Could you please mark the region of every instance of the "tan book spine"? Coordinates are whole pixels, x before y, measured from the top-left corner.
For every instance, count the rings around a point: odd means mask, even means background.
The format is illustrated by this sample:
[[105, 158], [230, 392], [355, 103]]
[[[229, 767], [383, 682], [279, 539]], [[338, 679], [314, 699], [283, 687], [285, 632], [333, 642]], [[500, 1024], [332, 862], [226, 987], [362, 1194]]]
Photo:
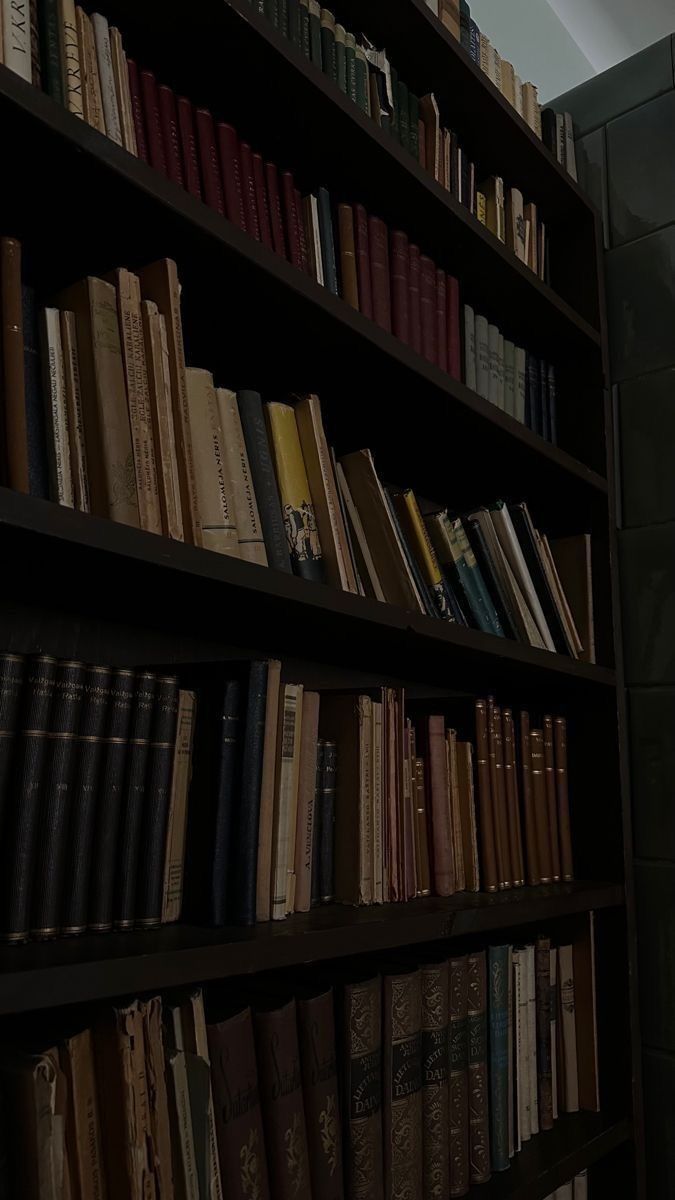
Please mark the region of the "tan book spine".
[[553, 878], [553, 868], [549, 827], [545, 774], [544, 747], [544, 736], [541, 730], [530, 729], [531, 774], [534, 812], [535, 819], [539, 870], [541, 883], [551, 883]]
[[95, 13], [91, 16], [98, 62], [106, 131], [107, 135], [119, 145], [123, 144], [120, 118], [115, 87], [112, 60], [109, 26], [107, 19], [99, 13]]
[[551, 851], [552, 877], [554, 882], [559, 882], [561, 877], [561, 867], [555, 770], [553, 732], [553, 722], [551, 716], [545, 716], [543, 720], [544, 759], [547, 812], [548, 816], [548, 827]]
[[83, 81], [83, 105], [84, 117], [87, 123], [102, 133], [106, 133], [97, 56], [93, 28], [88, 14], [78, 5], [76, 12]]
[[63, 1043], [60, 1056], [68, 1083], [68, 1110], [66, 1124], [67, 1149], [72, 1179], [76, 1195], [84, 1200], [105, 1200], [107, 1193], [104, 1167], [92, 1038], [91, 1031], [87, 1029], [74, 1037], [66, 1038]]
[[465, 890], [475, 892], [480, 891], [480, 875], [473, 772], [473, 747], [471, 743], [458, 741], [456, 747], [459, 799], [461, 818], [461, 829], [465, 878]]
[[191, 775], [196, 699], [195, 692], [180, 689], [179, 701], [167, 830], [163, 896], [162, 923], [177, 921], [180, 917], [182, 904], [188, 798]]
[[528, 712], [520, 712], [520, 756], [522, 775], [522, 788], [525, 823], [525, 837], [527, 868], [527, 881], [531, 887], [541, 882], [541, 867], [539, 859], [536, 816], [531, 771], [530, 719]]
[[317, 692], [305, 691], [303, 695], [302, 730], [301, 734], [297, 817], [295, 835], [295, 912], [309, 912], [311, 897], [311, 876], [314, 827], [320, 697]]
[[431, 891], [430, 880], [430, 865], [428, 841], [428, 824], [425, 779], [425, 767], [423, 758], [415, 758], [415, 767], [414, 783], [415, 795], [416, 831], [417, 872], [418, 882], [418, 894], [424, 896], [429, 895]]
[[113, 76], [122, 136], [122, 143], [129, 152], [137, 157], [138, 151], [130, 91], [127, 61], [123, 46], [121, 33], [116, 27], [111, 26], [109, 31]]
[[225, 478], [223, 443], [215, 389], [211, 373], [202, 369], [189, 368], [186, 373], [189, 411], [190, 434], [196, 469], [197, 496], [203, 547], [214, 552], [239, 558], [238, 535], [234, 514], [234, 506], [229, 481]]
[[359, 818], [360, 875], [359, 888], [359, 904], [371, 904], [373, 900], [373, 778], [372, 765], [373, 743], [373, 703], [370, 697], [363, 695], [358, 699], [359, 721], [360, 776]]
[[84, 434], [84, 429], [75, 315], [71, 312], [65, 310], [60, 313], [60, 322], [64, 370], [64, 377], [68, 426], [71, 472], [73, 481], [74, 505], [79, 511], [90, 512], [90, 493]]
[[522, 887], [525, 882], [519, 798], [515, 754], [515, 734], [512, 710], [505, 708], [502, 715], [504, 759], [504, 774], [507, 811], [510, 858], [514, 875], [514, 887]]
[[457, 758], [457, 735], [455, 730], [446, 730], [446, 737], [448, 756], [448, 773], [450, 788], [450, 794], [454, 860], [455, 868], [455, 891], [462, 892], [466, 890], [466, 875], [464, 861], [464, 846], [462, 834], [462, 818], [459, 795], [459, 782]]
[[555, 771], [561, 855], [561, 869], [562, 877], [566, 882], [574, 879], [569, 797], [569, 789], [567, 767], [567, 726], [565, 718], [557, 717], [554, 723]]
[[149, 1113], [149, 1125], [151, 1142], [150, 1157], [154, 1167], [155, 1184], [158, 1200], [174, 1200], [174, 1189], [172, 1167], [171, 1135], [162, 1024], [162, 1002], [160, 997], [155, 997], [145, 1002], [139, 1002], [139, 1011], [143, 1027]]
[[501, 710], [494, 705], [494, 701], [489, 697], [487, 707], [490, 772], [490, 788], [492, 801], [497, 870], [499, 888], [503, 890], [512, 886], [512, 877], [510, 871], [510, 859], [508, 851], [508, 837], [503, 772]]
[[270, 917], [273, 833], [274, 829], [274, 807], [277, 733], [279, 708], [281, 663], [277, 660], [269, 661], [265, 721], [265, 731], [260, 799], [256, 897], [256, 921], [268, 921]]
[[337, 483], [322, 421], [320, 403], [317, 395], [308, 395], [297, 403], [295, 409], [299, 437], [315, 511], [321, 545], [326, 567], [328, 582], [335, 586], [357, 594], [358, 588], [349, 550], [348, 541], [338, 497]]
[[79, 117], [84, 117], [83, 93], [83, 84], [80, 49], [74, 0], [59, 0], [59, 10], [61, 37], [61, 50], [67, 106], [70, 112]]
[[267, 566], [268, 562], [261, 522], [251, 475], [247, 451], [235, 392], [225, 389], [217, 389], [216, 393], [223, 440], [227, 474], [230, 483], [238, 536], [239, 556], [244, 560]]
[[373, 826], [373, 903], [383, 903], [384, 899], [384, 791], [383, 736], [383, 701], [373, 701], [373, 743], [372, 766]]
[[165, 535], [175, 540], [183, 540], [184, 533], [170, 385], [166, 323], [153, 301], [142, 301], [141, 307], [149, 396], [149, 407], [156, 461], [158, 490], [162, 530]]
[[0, 238], [0, 277], [2, 328], [2, 372], [4, 419], [5, 426], [3, 439], [6, 443], [6, 454], [9, 486], [18, 491], [29, 493], [28, 438], [26, 420], [21, 265], [21, 244], [13, 238]]
[[76, 505], [70, 453], [70, 442], [64, 361], [59, 310], [54, 308], [46, 308], [43, 314], [42, 336], [43, 350], [42, 356], [47, 406], [47, 440], [51, 498], [60, 504], [72, 508]]
[[295, 822], [297, 811], [299, 744], [301, 733], [302, 703], [303, 685], [285, 684], [279, 706], [279, 728], [277, 770], [275, 787], [274, 844], [272, 884], [272, 918], [276, 920], [285, 918], [289, 910], [289, 897], [292, 905], [295, 878], [294, 873]]

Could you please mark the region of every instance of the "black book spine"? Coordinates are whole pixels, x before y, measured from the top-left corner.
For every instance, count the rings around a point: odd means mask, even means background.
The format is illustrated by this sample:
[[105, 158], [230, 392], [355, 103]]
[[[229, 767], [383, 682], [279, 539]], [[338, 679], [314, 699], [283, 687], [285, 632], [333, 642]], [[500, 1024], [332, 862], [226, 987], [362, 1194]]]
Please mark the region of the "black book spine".
[[[228, 882], [232, 837], [238, 757], [241, 698], [241, 686], [239, 680], [230, 680], [225, 684], [218, 749], [219, 756], [217, 775], [215, 824], [213, 832], [213, 852], [211, 884], [210, 921], [219, 926], [226, 924], [227, 912]], [[235, 852], [239, 853], [239, 847], [233, 847]]]
[[314, 814], [313, 831], [311, 881], [311, 906], [319, 905], [321, 896], [320, 889], [320, 857], [322, 821], [322, 810], [321, 806], [323, 773], [325, 750], [325, 742], [320, 738], [317, 744], [317, 763]]
[[321, 903], [331, 903], [334, 899], [334, 826], [337, 762], [337, 744], [333, 741], [325, 741], [323, 745], [320, 816], [319, 881], [320, 897]]
[[291, 574], [290, 557], [273, 462], [271, 455], [260, 395], [256, 392], [244, 390], [237, 393], [238, 404], [255, 492], [258, 503], [269, 565]]
[[126, 669], [114, 671], [111, 683], [109, 714], [104, 752], [101, 767], [89, 905], [89, 928], [95, 931], [106, 931], [112, 928], [113, 896], [116, 869], [118, 836], [124, 788], [124, 781], [134, 690], [134, 672]]
[[19, 943], [27, 938], [29, 929], [30, 899], [40, 802], [49, 728], [58, 661], [53, 657], [40, 655], [31, 659], [28, 666], [11, 787], [14, 799], [12, 819], [7, 821], [7, 835], [4, 848], [4, 900], [2, 922], [3, 940]]
[[23, 319], [26, 428], [28, 453], [29, 487], [31, 494], [45, 499], [49, 499], [49, 479], [45, 429], [45, 414], [42, 387], [42, 377], [39, 353], [39, 340], [35, 291], [32, 287], [22, 285], [22, 313]]
[[111, 688], [111, 672], [109, 668], [92, 666], [87, 668], [78, 740], [77, 762], [72, 796], [64, 896], [61, 917], [61, 932], [65, 934], [83, 933], [87, 926], [87, 912], [99, 774], [105, 740], [104, 736]]
[[117, 858], [117, 878], [115, 890], [114, 923], [117, 928], [128, 929], [134, 926], [136, 911], [136, 887], [142, 827], [146, 797], [147, 772], [157, 684], [156, 676], [148, 671], [137, 675], [129, 740], [129, 750]]
[[241, 779], [236, 827], [236, 852], [233, 856], [230, 917], [235, 924], [252, 925], [256, 919], [256, 896], [258, 840], [262, 770], [264, 747], [268, 668], [267, 662], [252, 662], [250, 670], [242, 753]]
[[77, 733], [84, 694], [85, 666], [81, 662], [64, 661], [59, 663], [55, 683], [35, 861], [32, 907], [32, 935], [42, 939], [55, 937], [58, 932], [67, 850], [67, 840], [77, 748]]
[[136, 912], [137, 924], [144, 928], [158, 926], [161, 922], [162, 901], [167, 829], [174, 757], [178, 708], [178, 681], [176, 677], [159, 676], [158, 680], [151, 735], [147, 773], [146, 798], [139, 857]]
[[16, 742], [17, 727], [19, 718], [22, 690], [25, 674], [25, 661], [22, 655], [4, 654], [0, 656], [0, 845], [3, 845], [5, 814], [10, 793], [11, 770]]

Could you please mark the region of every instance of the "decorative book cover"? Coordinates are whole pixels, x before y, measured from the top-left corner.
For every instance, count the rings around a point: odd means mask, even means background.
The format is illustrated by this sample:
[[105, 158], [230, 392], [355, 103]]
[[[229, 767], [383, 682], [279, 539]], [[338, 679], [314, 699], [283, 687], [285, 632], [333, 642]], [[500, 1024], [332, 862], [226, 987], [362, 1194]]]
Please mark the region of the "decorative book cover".
[[272, 1189], [275, 1200], [312, 1200], [308, 1147], [303, 1102], [302, 1079], [296, 1017], [296, 1003], [294, 999], [281, 1008], [255, 1013], [255, 1024], [261, 1100], [269, 1167], [272, 1178]]
[[509, 1103], [508, 1072], [508, 1026], [509, 946], [489, 946], [488, 955], [489, 1060], [490, 1072], [490, 1144], [493, 1170], [498, 1171], [507, 1170], [510, 1164], [509, 1155], [508, 1119]]
[[312, 1195], [323, 1200], [343, 1200], [344, 1194], [342, 1151], [342, 1135], [338, 1088], [333, 990], [329, 989], [319, 995], [298, 1000], [298, 1018], [305, 1115], [308, 1142]]
[[539, 937], [536, 943], [535, 958], [536, 980], [536, 1022], [537, 1044], [537, 1081], [539, 1121], [541, 1131], [553, 1129], [552, 1082], [550, 995], [550, 938]]
[[450, 1071], [449, 1095], [450, 1157], [450, 1195], [460, 1197], [468, 1192], [470, 1175], [468, 1069], [468, 962], [466, 956], [449, 960], [449, 1049]]
[[449, 969], [447, 962], [426, 964], [420, 967], [421, 995], [422, 1120], [423, 1176], [422, 1197], [426, 1200], [446, 1200], [449, 1194], [450, 1180], [448, 1145], [449, 1115], [448, 1004]]
[[381, 982], [378, 976], [369, 981], [345, 985], [343, 1000], [345, 1093], [345, 1170], [347, 1182], [347, 1193], [351, 1200], [384, 1200], [383, 1175], [382, 1110], [382, 1071]]
[[421, 1196], [423, 1168], [421, 1072], [421, 995], [420, 974], [419, 970], [384, 978], [383, 993], [384, 1109], [383, 1118], [384, 1166], [385, 1195], [392, 1200], [405, 1200], [409, 1197]]
[[265, 1142], [260, 1104], [253, 1025], [249, 1008], [223, 1021], [207, 1027], [213, 1091], [216, 1129], [224, 1194], [231, 1200], [270, 1200]]
[[490, 1155], [489, 1122], [488, 1028], [487, 1001], [487, 967], [485, 950], [467, 957], [468, 1082], [469, 1100], [469, 1154], [470, 1180], [473, 1185], [486, 1182], [491, 1176]]

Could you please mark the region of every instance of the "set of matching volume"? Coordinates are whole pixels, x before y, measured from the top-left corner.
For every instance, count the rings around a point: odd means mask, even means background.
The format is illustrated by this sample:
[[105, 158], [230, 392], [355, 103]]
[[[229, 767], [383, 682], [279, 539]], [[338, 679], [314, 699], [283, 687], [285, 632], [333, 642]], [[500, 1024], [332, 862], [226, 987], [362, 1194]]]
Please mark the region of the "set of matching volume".
[[555, 367], [520, 348], [503, 336], [497, 325], [490, 323], [486, 317], [477, 313], [468, 305], [464, 305], [464, 376], [467, 386], [553, 444], [558, 443], [557, 418], [557, 379]]
[[204, 1004], [201, 992], [140, 1000], [98, 1011], [91, 1023], [36, 1054], [7, 1048], [0, 1057], [0, 1083], [18, 1135], [7, 1149], [26, 1200], [67, 1195], [212, 1200], [400, 1200], [460, 1197], [508, 1167], [525, 1143], [551, 1129], [562, 1114], [598, 1108], [592, 916], [572, 942], [554, 947], [546, 936], [529, 945], [506, 945], [400, 967], [381, 976], [373, 972], [306, 984], [269, 983], [228, 986], [226, 1003], [217, 993]]

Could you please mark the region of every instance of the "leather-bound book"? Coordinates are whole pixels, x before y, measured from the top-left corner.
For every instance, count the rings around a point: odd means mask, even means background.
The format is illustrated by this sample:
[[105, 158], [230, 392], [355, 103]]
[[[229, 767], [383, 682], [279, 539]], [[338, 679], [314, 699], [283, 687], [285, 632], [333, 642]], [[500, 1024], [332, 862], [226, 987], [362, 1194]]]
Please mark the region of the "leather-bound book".
[[383, 1104], [384, 1186], [386, 1196], [393, 1200], [422, 1199], [423, 1169], [421, 1067], [421, 991], [420, 974], [418, 970], [395, 975], [385, 975], [383, 982], [383, 1057], [384, 1061]]
[[508, 889], [513, 886], [513, 869], [509, 849], [507, 811], [503, 759], [503, 739], [501, 710], [489, 697], [487, 706], [490, 755], [491, 789], [493, 803], [497, 864], [500, 887]]
[[552, 883], [553, 873], [545, 776], [544, 739], [542, 730], [530, 729], [530, 751], [532, 792], [537, 844], [540, 883]]
[[380, 977], [368, 981], [346, 984], [342, 1000], [342, 1051], [344, 1067], [344, 1118], [346, 1191], [350, 1200], [384, 1200], [382, 1120], [382, 1010]]
[[136, 891], [141, 844], [143, 814], [147, 804], [147, 773], [157, 688], [157, 677], [148, 671], [137, 674], [129, 737], [129, 750], [119, 832], [114, 908], [114, 923], [120, 930], [133, 927], [136, 913]]
[[303, 1091], [296, 1017], [296, 1003], [295, 998], [281, 1008], [257, 1012], [254, 1016], [261, 1102], [273, 1200], [310, 1200], [312, 1194], [303, 1099]]
[[10, 942], [19, 942], [27, 938], [30, 922], [30, 903], [41, 796], [47, 757], [48, 741], [58, 662], [50, 656], [40, 655], [27, 660], [25, 682], [20, 703], [20, 712], [9, 793], [13, 798], [11, 813], [8, 812], [3, 840], [4, 866], [4, 887], [2, 921], [2, 938]]
[[447, 961], [420, 966], [421, 994], [422, 1123], [423, 1159], [423, 1200], [442, 1200], [449, 1196], [450, 1179], [448, 1143], [449, 1120], [448, 999], [449, 969]]
[[49, 487], [45, 431], [44, 404], [39, 345], [38, 312], [34, 287], [22, 284], [22, 297], [26, 426], [28, 453], [28, 473], [30, 493], [45, 499], [49, 498]]
[[522, 777], [523, 806], [525, 825], [525, 842], [527, 866], [527, 883], [533, 886], [541, 882], [541, 870], [539, 858], [535, 804], [531, 767], [530, 719], [528, 713], [523, 711], [520, 715], [520, 758]]
[[437, 326], [436, 335], [437, 357], [437, 365], [444, 371], [448, 371], [448, 335], [447, 290], [446, 275], [442, 269], [436, 268], [436, 310]]
[[224, 1194], [231, 1200], [252, 1200], [253, 1195], [262, 1200], [270, 1200], [265, 1141], [260, 1103], [253, 1025], [251, 1011], [247, 1009], [217, 1024], [207, 1025], [214, 1103], [216, 1130]]
[[176, 741], [172, 770], [163, 879], [162, 923], [174, 922], [180, 917], [182, 906], [187, 825], [187, 802], [192, 770], [192, 756], [196, 703], [195, 692], [185, 689], [179, 689]]
[[38, 828], [38, 838], [35, 852], [31, 931], [35, 938], [48, 938], [56, 936], [59, 926], [60, 905], [66, 870], [67, 840], [73, 794], [73, 780], [76, 756], [79, 718], [84, 696], [85, 668], [81, 662], [60, 661], [57, 669], [51, 712], [48, 750], [45, 761], [42, 800]]
[[[239, 153], [241, 188], [243, 199], [247, 233], [257, 241], [261, 241], [261, 233], [253, 166], [253, 155], [251, 147], [248, 143], [241, 141], [239, 148]], [[229, 171], [229, 165], [224, 165], [224, 179]], [[227, 187], [225, 191], [226, 211], [228, 204]]]
[[253, 175], [258, 216], [260, 227], [260, 240], [270, 249], [274, 249], [271, 223], [270, 208], [265, 177], [265, 170], [262, 155], [258, 153], [253, 153], [252, 158]]
[[139, 1003], [135, 1001], [124, 1008], [108, 1010], [99, 1017], [93, 1030], [98, 1098], [101, 1109], [101, 1127], [108, 1196], [126, 1196], [131, 1200], [155, 1200], [154, 1165], [150, 1160], [151, 1133], [149, 1108], [148, 1104], [143, 1023]]
[[166, 321], [153, 301], [143, 300], [141, 304], [141, 314], [148, 384], [148, 395], [157, 474], [161, 525], [164, 535], [177, 540], [184, 540], [183, 516], [181, 506], [180, 486], [169, 369]]
[[338, 764], [338, 746], [336, 741], [324, 739], [322, 743], [320, 792], [318, 798], [319, 808], [318, 878], [319, 898], [322, 903], [332, 903], [335, 897], [335, 823], [336, 787]]
[[322, 833], [322, 817], [321, 802], [322, 780], [325, 741], [319, 737], [317, 744], [317, 763], [316, 768], [313, 835], [311, 877], [311, 889], [310, 906], [315, 907], [320, 901], [320, 863], [319, 858]]
[[80, 1033], [65, 1039], [60, 1050], [60, 1062], [68, 1082], [68, 1114], [66, 1124], [66, 1141], [72, 1184], [76, 1196], [93, 1200], [104, 1200], [107, 1193], [103, 1157], [102, 1139], [92, 1034], [91, 1030], [87, 1029]]
[[517, 775], [515, 755], [515, 733], [512, 710], [504, 708], [502, 715], [503, 741], [503, 764], [508, 825], [508, 835], [510, 858], [513, 867], [515, 888], [523, 886], [525, 881]]
[[22, 692], [26, 671], [26, 664], [23, 655], [4, 654], [0, 656], [0, 844], [4, 844], [5, 825], [13, 791], [11, 787], [12, 767], [17, 739]]
[[488, 970], [489, 1055], [490, 1097], [490, 1143], [492, 1166], [495, 1171], [507, 1170], [510, 1164], [509, 1155], [509, 1063], [508, 1059], [509, 985], [509, 945], [489, 947], [487, 960]]
[[272, 659], [268, 664], [268, 676], [265, 713], [265, 730], [263, 750], [256, 877], [256, 921], [268, 921], [271, 914], [271, 890], [272, 868], [277, 737], [279, 706], [281, 662]]
[[26, 419], [21, 267], [21, 245], [16, 239], [4, 237], [0, 239], [0, 310], [2, 318], [2, 385], [5, 430], [1, 436], [6, 445], [7, 471], [7, 485], [17, 491], [27, 493], [30, 489], [28, 442]]
[[454, 379], [461, 381], [462, 377], [461, 361], [460, 304], [459, 284], [457, 278], [448, 274], [446, 281], [447, 297], [447, 317], [448, 321], [447, 336], [447, 370]]
[[450, 959], [449, 970], [448, 1030], [450, 1071], [449, 1084], [449, 1124], [450, 1196], [463, 1196], [468, 1192], [470, 1172], [469, 1134], [468, 1053], [468, 969], [466, 956]]
[[163, 137], [159, 106], [159, 98], [156, 79], [152, 71], [142, 70], [140, 74], [141, 92], [148, 140], [149, 160], [152, 166], [163, 174], [168, 176], [167, 157]]
[[193, 105], [189, 99], [179, 96], [177, 102], [178, 129], [184, 172], [184, 180], [185, 186], [190, 193], [198, 199], [202, 199], [202, 192]]
[[431, 363], [436, 364], [437, 360], [436, 276], [434, 263], [428, 256], [422, 255], [420, 259], [420, 303], [422, 346], [422, 354]]
[[468, 956], [467, 961], [468, 984], [467, 989], [468, 1055], [469, 1115], [469, 1148], [470, 1182], [475, 1185], [487, 1182], [491, 1175], [489, 1127], [490, 1089], [488, 1067], [487, 969], [485, 950]]
[[133, 119], [138, 153], [138, 157], [146, 162], [150, 160], [141, 89], [140, 76], [136, 62], [128, 57], [127, 62]]
[[395, 336], [405, 344], [410, 344], [409, 279], [409, 248], [407, 236], [401, 231], [393, 230], [390, 235], [390, 260], [391, 282], [392, 318], [392, 330]]
[[303, 267], [300, 238], [299, 215], [296, 210], [294, 181], [291, 171], [283, 171], [281, 177], [281, 187], [282, 207], [286, 239], [289, 251], [289, 260], [301, 271]]
[[258, 661], [250, 664], [244, 713], [239, 790], [239, 801], [236, 810], [233, 845], [237, 848], [232, 860], [230, 917], [236, 924], [253, 925], [256, 919], [257, 868], [260, 808], [264, 752], [268, 673], [268, 662]]
[[317, 995], [298, 999], [298, 1022], [305, 1116], [309, 1154], [312, 1196], [327, 1200], [344, 1200], [344, 1188], [342, 1150], [342, 1133], [339, 1103], [333, 990], [329, 989]]
[[494, 819], [492, 802], [491, 787], [487, 706], [486, 702], [481, 700], [475, 703], [476, 727], [476, 757], [478, 792], [481, 859], [481, 870], [484, 889], [489, 892], [497, 892], [499, 882], [497, 872]]
[[556, 717], [554, 721], [555, 772], [557, 799], [558, 825], [560, 841], [561, 867], [562, 878], [566, 881], [574, 879], [572, 845], [569, 800], [569, 790], [567, 768], [567, 724], [564, 718]]
[[135, 909], [135, 918], [138, 925], [144, 928], [158, 926], [161, 922], [165, 857], [178, 708], [178, 682], [176, 676], [158, 676], [150, 736], [145, 799], [138, 859], [137, 894]]
[[269, 200], [272, 241], [275, 252], [284, 258], [288, 258], [287, 244], [285, 235], [277, 166], [270, 162], [265, 162], [265, 178]]
[[280, 494], [288, 548], [295, 573], [303, 578], [317, 582], [324, 581], [324, 569], [323, 558], [308, 480], [301, 448], [295, 412], [292, 406], [278, 402], [270, 402], [266, 408], [271, 442]]
[[[65, 402], [67, 417], [69, 449], [69, 461], [73, 493], [74, 507], [80, 511], [89, 512], [91, 507], [90, 500], [89, 475], [84, 441], [82, 403], [75, 317], [73, 313], [65, 310], [60, 312], [60, 330], [64, 376]], [[55, 465], [58, 477], [59, 467], [55, 452]], [[60, 466], [63, 467], [66, 455], [62, 455]], [[56, 452], [56, 438], [54, 438], [54, 447]]]
[[409, 345], [418, 353], [422, 353], [421, 297], [420, 292], [421, 281], [420, 252], [418, 245], [410, 244], [409, 249], [409, 267], [408, 274], [409, 296]]
[[220, 169], [220, 163], [216, 141], [216, 132], [212, 114], [206, 109], [200, 108], [195, 110], [195, 124], [203, 190], [203, 198], [206, 204], [221, 216], [225, 214], [225, 207]]
[[378, 325], [387, 332], [391, 332], [392, 324], [391, 313], [390, 271], [388, 245], [388, 230], [383, 220], [369, 215], [368, 222], [371, 286], [373, 309], [373, 318]]
[[559, 882], [561, 877], [561, 867], [558, 822], [558, 814], [553, 735], [553, 719], [549, 716], [544, 716], [543, 721], [544, 762], [546, 797], [546, 803], [550, 844], [551, 850], [552, 878], [554, 882]]
[[63, 934], [83, 933], [87, 926], [88, 899], [100, 764], [104, 749], [104, 738], [110, 693], [111, 672], [108, 668], [92, 666], [85, 669], [84, 692], [78, 734], [78, 739], [67, 840], [67, 851], [63, 898], [60, 911], [60, 927]]
[[125, 782], [125, 769], [128, 752], [128, 741], [135, 687], [133, 670], [119, 669], [112, 672], [105, 747], [100, 768], [97, 802], [97, 814], [90, 882], [88, 925], [93, 931], [105, 931], [112, 928], [114, 888], [116, 876], [118, 839]]
[[158, 89], [158, 102], [161, 131], [166, 160], [168, 178], [181, 186], [185, 186], [185, 178], [181, 150], [176, 99], [174, 92], [167, 85], [160, 85]]
[[473, 766], [473, 745], [469, 742], [456, 742], [457, 781], [465, 882], [465, 890], [475, 892], [480, 891], [480, 877]]
[[443, 716], [429, 716], [427, 725], [429, 778], [430, 782], [433, 873], [434, 889], [436, 896], [451, 896], [455, 890], [455, 878], [452, 851], [452, 827], [450, 805], [450, 791], [445, 729], [445, 722]]
[[357, 203], [353, 208], [354, 214], [355, 249], [358, 283], [359, 309], [364, 316], [372, 320], [373, 314], [372, 288], [370, 270], [370, 259], [368, 218], [365, 208]]
[[[111, 62], [120, 120], [122, 143], [127, 150], [135, 156], [138, 155], [127, 69], [127, 62], [120, 30], [111, 25], [110, 32]], [[99, 103], [98, 94], [95, 98], [95, 108]], [[103, 103], [101, 95], [100, 105], [102, 109]]]
[[258, 392], [245, 390], [237, 393], [239, 409], [249, 460], [255, 493], [258, 504], [269, 565], [291, 574], [290, 558], [279, 496], [278, 488], [263, 410], [261, 398]]
[[425, 896], [431, 894], [431, 874], [429, 848], [429, 815], [427, 797], [425, 763], [422, 758], [415, 758], [413, 762], [414, 766], [412, 785], [414, 789], [415, 823], [415, 840], [417, 891], [419, 895]]
[[355, 244], [354, 215], [352, 207], [347, 204], [339, 204], [338, 209], [338, 223], [339, 231], [341, 294], [343, 299], [354, 309], [359, 310], [359, 295]]
[[552, 1086], [551, 1034], [550, 1001], [551, 997], [550, 976], [550, 938], [538, 936], [535, 950], [536, 990], [537, 1092], [538, 1098], [539, 1127], [542, 1131], [553, 1129]]

